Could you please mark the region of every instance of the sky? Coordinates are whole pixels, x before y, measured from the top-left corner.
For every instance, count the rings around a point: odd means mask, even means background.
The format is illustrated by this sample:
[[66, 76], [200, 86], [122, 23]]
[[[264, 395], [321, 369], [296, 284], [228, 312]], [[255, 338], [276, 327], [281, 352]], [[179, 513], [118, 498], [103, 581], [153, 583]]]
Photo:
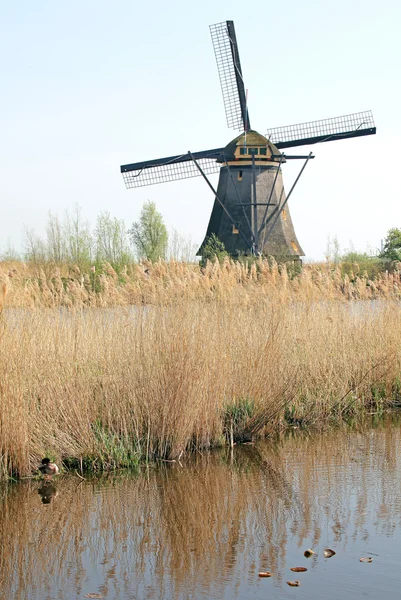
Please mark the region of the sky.
[[[0, 252], [8, 247], [23, 248], [25, 227], [43, 235], [49, 211], [61, 217], [77, 203], [92, 225], [100, 212], [107, 212], [130, 225], [138, 219], [144, 201], [153, 200], [169, 229], [174, 228], [197, 244], [202, 242], [215, 198], [201, 177], [161, 185], [126, 190], [119, 165], [224, 146], [239, 133], [228, 128], [208, 25], [234, 19], [252, 127], [264, 135], [268, 128], [332, 117], [372, 109], [378, 135], [297, 148], [302, 155], [312, 149], [316, 158], [310, 161], [289, 202], [296, 233], [308, 259], [321, 260], [325, 256], [328, 238], [336, 236], [342, 249], [377, 250], [390, 227], [401, 227], [399, 170], [401, 85], [401, 3], [397, 0], [302, 0], [218, 3], [214, 0], [191, 2], [187, 0], [140, 2], [133, 0], [21, 0], [13, 2], [0, 0], [0, 207]], [[283, 167], [285, 187], [289, 190], [300, 166], [298, 160]]]

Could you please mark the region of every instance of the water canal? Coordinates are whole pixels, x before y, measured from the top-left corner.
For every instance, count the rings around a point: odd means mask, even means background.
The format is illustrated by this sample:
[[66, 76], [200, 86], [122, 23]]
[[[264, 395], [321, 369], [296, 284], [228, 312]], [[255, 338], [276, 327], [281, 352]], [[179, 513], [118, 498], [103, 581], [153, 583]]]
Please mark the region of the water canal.
[[[358, 431], [348, 429], [317, 435], [295, 435], [281, 440], [201, 455], [176, 463], [141, 469], [137, 474], [123, 472], [82, 481], [76, 476], [62, 475], [53, 483], [30, 480], [0, 488], [0, 598], [6, 600], [66, 600], [92, 597], [112, 600], [139, 599], [280, 599], [295, 598], [313, 600], [324, 598], [399, 600], [401, 592], [401, 423], [392, 421]], [[292, 573], [290, 567], [306, 566], [307, 572]], [[272, 571], [272, 578], [259, 578], [259, 571]], [[327, 547], [337, 552], [330, 559], [323, 556]], [[317, 552], [310, 558], [304, 558], [304, 551], [310, 548]], [[286, 581], [300, 580], [300, 587], [289, 587]], [[360, 562], [361, 557], [372, 557], [371, 563]]]

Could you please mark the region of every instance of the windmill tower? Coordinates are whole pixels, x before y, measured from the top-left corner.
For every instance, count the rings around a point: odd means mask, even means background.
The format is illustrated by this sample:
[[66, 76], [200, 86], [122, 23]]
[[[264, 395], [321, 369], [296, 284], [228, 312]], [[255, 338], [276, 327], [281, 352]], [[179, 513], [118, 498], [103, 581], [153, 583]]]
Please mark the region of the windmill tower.
[[[214, 233], [223, 243], [227, 251], [234, 257], [243, 254], [271, 255], [281, 260], [297, 260], [304, 254], [296, 236], [287, 201], [312, 155], [285, 155], [281, 150], [294, 147], [374, 134], [376, 130], [371, 112], [367, 111], [329, 119], [270, 129], [265, 136], [251, 129], [247, 101], [234, 25], [232, 20], [210, 26], [211, 34], [220, 80], [228, 127], [241, 131], [241, 134], [224, 147], [129, 164], [120, 167], [127, 188], [140, 187], [203, 175], [215, 198], [205, 238], [198, 252], [200, 254], [207, 238]], [[282, 166], [289, 160], [303, 160], [302, 166], [289, 193], [285, 193], [282, 175]], [[217, 190], [214, 189], [208, 178], [212, 173], [220, 173]]]

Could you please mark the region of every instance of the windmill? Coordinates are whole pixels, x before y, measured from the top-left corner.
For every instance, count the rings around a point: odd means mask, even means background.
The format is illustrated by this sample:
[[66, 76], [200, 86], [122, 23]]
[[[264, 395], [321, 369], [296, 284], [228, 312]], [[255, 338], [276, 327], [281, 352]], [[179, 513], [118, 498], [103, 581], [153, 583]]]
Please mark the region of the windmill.
[[[224, 147], [129, 164], [120, 167], [127, 189], [162, 183], [203, 175], [215, 198], [205, 238], [198, 252], [199, 255], [208, 237], [214, 234], [223, 242], [227, 251], [233, 256], [244, 254], [271, 255], [283, 260], [297, 260], [304, 254], [296, 236], [288, 206], [288, 200], [308, 162], [313, 156], [311, 152], [307, 155], [286, 155], [280, 150], [296, 147], [374, 134], [376, 130], [371, 111], [366, 111], [328, 119], [269, 129], [265, 137], [251, 128], [246, 94], [233, 20], [209, 26], [219, 74], [228, 127], [241, 132], [237, 137]], [[302, 166], [288, 194], [284, 190], [281, 166], [289, 160], [303, 160]], [[207, 176], [220, 172], [216, 191]]]

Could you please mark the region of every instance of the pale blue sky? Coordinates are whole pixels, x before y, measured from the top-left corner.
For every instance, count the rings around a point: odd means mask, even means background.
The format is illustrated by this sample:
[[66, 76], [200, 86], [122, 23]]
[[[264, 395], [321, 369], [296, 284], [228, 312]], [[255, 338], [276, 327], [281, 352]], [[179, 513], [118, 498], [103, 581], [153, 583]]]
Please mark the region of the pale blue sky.
[[[21, 248], [24, 225], [43, 233], [48, 210], [61, 215], [77, 201], [92, 224], [100, 211], [107, 211], [130, 224], [137, 219], [143, 202], [154, 199], [167, 224], [200, 243], [204, 237], [214, 197], [201, 178], [126, 191], [119, 169], [121, 164], [226, 145], [238, 133], [227, 128], [216, 65], [208, 25], [232, 18], [235, 23], [245, 84], [249, 91], [249, 109], [253, 128], [263, 133], [272, 127], [373, 109], [378, 135], [314, 146], [315, 159], [307, 168], [289, 203], [298, 238], [309, 258], [323, 258], [328, 235], [337, 235], [343, 248], [352, 241], [357, 248], [377, 247], [389, 228], [401, 225], [399, 168], [401, 84], [401, 3], [397, 0], [338, 0], [334, 2], [311, 0], [278, 2], [233, 0], [227, 3], [212, 1], [135, 2], [131, 0], [40, 0], [0, 1], [0, 68], [2, 80], [0, 100], [0, 250], [9, 242]], [[287, 191], [296, 173], [292, 165], [283, 167]]]

